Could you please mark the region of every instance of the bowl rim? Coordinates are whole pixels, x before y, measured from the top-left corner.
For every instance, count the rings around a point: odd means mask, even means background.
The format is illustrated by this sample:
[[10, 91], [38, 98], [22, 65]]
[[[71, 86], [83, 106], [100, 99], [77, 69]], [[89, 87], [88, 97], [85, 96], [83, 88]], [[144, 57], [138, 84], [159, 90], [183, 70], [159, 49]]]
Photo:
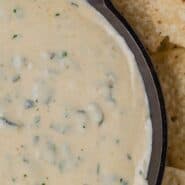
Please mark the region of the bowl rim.
[[147, 179], [150, 185], [161, 185], [164, 173], [167, 148], [167, 123], [165, 106], [163, 94], [161, 88], [161, 86], [150, 57], [147, 51], [143, 45], [139, 38], [125, 18], [120, 14], [112, 4], [111, 0], [88, 0], [88, 2], [104, 16], [108, 21], [118, 32], [124, 39], [134, 55], [141, 75], [144, 82], [146, 93], [148, 98], [151, 115], [152, 127], [152, 150], [149, 167]]

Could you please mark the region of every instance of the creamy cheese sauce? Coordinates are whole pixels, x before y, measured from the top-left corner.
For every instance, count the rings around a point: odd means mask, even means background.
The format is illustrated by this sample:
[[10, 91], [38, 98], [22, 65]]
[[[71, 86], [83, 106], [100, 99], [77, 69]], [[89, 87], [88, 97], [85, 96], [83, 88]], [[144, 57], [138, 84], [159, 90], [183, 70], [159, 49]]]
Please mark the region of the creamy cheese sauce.
[[146, 178], [151, 149], [151, 125], [147, 100], [143, 84], [133, 56], [124, 41], [99, 13], [94, 10], [88, 3], [82, 0], [73, 1], [67, 0], [0, 0], [0, 185], [117, 185], [147, 185]]

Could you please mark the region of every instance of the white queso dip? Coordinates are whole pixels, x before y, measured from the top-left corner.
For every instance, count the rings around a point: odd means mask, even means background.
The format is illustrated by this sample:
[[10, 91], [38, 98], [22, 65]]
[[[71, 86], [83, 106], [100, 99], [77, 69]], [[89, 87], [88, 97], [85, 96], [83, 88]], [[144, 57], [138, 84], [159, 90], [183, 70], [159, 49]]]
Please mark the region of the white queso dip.
[[0, 185], [147, 185], [146, 179], [150, 158], [152, 138], [150, 115], [147, 100], [143, 83], [133, 55], [125, 42], [101, 15], [84, 0], [0, 0]]

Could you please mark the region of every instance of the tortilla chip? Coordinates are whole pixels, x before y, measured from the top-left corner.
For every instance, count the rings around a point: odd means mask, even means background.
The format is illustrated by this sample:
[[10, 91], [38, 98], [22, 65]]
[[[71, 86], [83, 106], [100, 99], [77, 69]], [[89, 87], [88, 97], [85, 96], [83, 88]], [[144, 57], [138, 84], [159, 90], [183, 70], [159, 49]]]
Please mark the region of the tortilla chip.
[[151, 18], [152, 16], [152, 21], [155, 26], [157, 32], [163, 36], [168, 36], [170, 41], [171, 42], [180, 46], [181, 46], [185, 47], [185, 0], [149, 0], [148, 8], [150, 13]]
[[182, 169], [185, 169], [185, 49], [179, 48], [161, 52], [153, 55], [153, 60], [160, 79], [165, 99], [169, 124], [169, 142], [167, 160], [168, 158], [168, 165], [171, 166]]
[[162, 39], [163, 41], [163, 37], [155, 31], [155, 26], [153, 23], [149, 13], [151, 13], [147, 11], [147, 8], [149, 0], [112, 0], [112, 1], [115, 6], [120, 12], [128, 21], [135, 30], [140, 38], [143, 42], [146, 48], [153, 52], [157, 50], [157, 48], [160, 46]]
[[185, 47], [185, 0], [128, 0], [113, 0], [113, 3], [117, 8], [120, 12], [128, 21], [133, 27], [138, 34], [145, 45], [150, 51], [155, 52], [159, 46], [161, 42], [165, 37], [169, 37], [169, 41], [180, 46]]
[[185, 185], [185, 171], [179, 170], [174, 168], [166, 167], [164, 178], [163, 183], [162, 185]]

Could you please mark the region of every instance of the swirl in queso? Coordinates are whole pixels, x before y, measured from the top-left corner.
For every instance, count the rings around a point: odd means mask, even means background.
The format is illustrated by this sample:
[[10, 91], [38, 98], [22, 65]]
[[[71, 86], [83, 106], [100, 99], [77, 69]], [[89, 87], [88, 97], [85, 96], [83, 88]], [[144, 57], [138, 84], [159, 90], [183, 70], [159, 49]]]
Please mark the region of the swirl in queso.
[[133, 55], [125, 42], [101, 15], [84, 0], [0, 0], [0, 185], [147, 185], [146, 179], [150, 158], [152, 138], [151, 124], [148, 104], [143, 83]]

